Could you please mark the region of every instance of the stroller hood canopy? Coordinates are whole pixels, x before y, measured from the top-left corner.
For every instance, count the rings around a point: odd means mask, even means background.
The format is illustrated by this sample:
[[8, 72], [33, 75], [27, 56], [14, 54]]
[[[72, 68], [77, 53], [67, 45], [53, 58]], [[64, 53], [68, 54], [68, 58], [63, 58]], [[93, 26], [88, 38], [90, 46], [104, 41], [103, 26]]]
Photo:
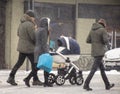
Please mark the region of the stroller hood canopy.
[[58, 41], [58, 46], [61, 47], [65, 47], [65, 49], [60, 52], [63, 54], [80, 54], [80, 47], [78, 43], [77, 44], [76, 40], [70, 37], [60, 36], [62, 37], [58, 38], [57, 43]]

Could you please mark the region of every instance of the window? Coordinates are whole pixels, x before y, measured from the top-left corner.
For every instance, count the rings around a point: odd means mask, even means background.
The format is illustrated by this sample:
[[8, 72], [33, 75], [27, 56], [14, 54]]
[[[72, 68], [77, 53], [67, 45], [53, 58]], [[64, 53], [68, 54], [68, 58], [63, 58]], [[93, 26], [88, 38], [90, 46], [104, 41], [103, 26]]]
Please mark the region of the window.
[[73, 5], [64, 4], [60, 4], [46, 3], [36, 3], [34, 4], [35, 8], [36, 13], [37, 11], [37, 16], [40, 17], [46, 16], [47, 17], [51, 18], [51, 20], [64, 20], [68, 21], [76, 19], [75, 18], [75, 12], [74, 14], [75, 10], [75, 6]]
[[[120, 16], [120, 11], [119, 13], [120, 9], [120, 6], [118, 5], [103, 5], [89, 4], [79, 4], [78, 9], [78, 17], [81, 18], [93, 18], [97, 20], [100, 18], [104, 18], [106, 20], [107, 24], [107, 28], [108, 32], [117, 32], [117, 34], [116, 39], [115, 37], [114, 40], [113, 39], [114, 43], [116, 40], [116, 47], [120, 47], [120, 41], [119, 43], [120, 39], [120, 20], [119, 22]], [[114, 36], [116, 35], [114, 35], [112, 36], [116, 37]]]
[[[56, 43], [54, 44], [57, 44], [56, 41], [58, 38], [59, 37], [62, 35], [69, 36], [75, 38], [75, 5], [69, 4], [62, 4], [46, 3], [41, 3], [35, 2], [34, 5], [34, 9], [37, 14], [37, 17], [38, 19], [42, 17], [49, 17], [51, 19], [51, 23], [50, 24], [52, 28], [52, 29], [51, 33], [52, 32], [50, 36], [50, 40], [53, 40], [51, 41]], [[57, 48], [57, 45], [54, 47]]]

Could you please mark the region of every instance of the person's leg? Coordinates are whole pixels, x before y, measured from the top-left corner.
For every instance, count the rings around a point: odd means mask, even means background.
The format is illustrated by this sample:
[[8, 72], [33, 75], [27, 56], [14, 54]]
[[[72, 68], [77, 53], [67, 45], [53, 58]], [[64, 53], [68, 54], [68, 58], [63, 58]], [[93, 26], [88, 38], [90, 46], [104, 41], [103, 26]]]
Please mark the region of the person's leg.
[[97, 64], [98, 60], [96, 57], [95, 59], [90, 72], [85, 81], [84, 84], [83, 88], [89, 91], [90, 90], [92, 90], [89, 86], [91, 80], [98, 67], [98, 62]]
[[43, 84], [39, 79], [37, 75], [37, 71], [40, 69], [37, 69], [36, 64], [35, 62], [34, 64], [34, 54], [28, 54], [27, 56], [31, 63], [32, 70], [28, 76], [24, 79], [25, 83], [29, 88], [30, 86], [29, 81], [31, 78], [32, 76], [33, 78], [33, 85], [42, 85]]
[[17, 62], [14, 66], [9, 75], [9, 77], [7, 81], [9, 83], [12, 85], [17, 85], [17, 84], [14, 79], [15, 79], [15, 75], [17, 71], [21, 66], [23, 63], [25, 59], [26, 55], [22, 53], [19, 53], [18, 61]]
[[[26, 86], [30, 87], [30, 86], [29, 82], [31, 78], [35, 75], [37, 74], [35, 73], [39, 70], [36, 68], [34, 66], [32, 70], [29, 74], [24, 80]], [[34, 82], [39, 82], [39, 80], [35, 80], [35, 81], [33, 79], [33, 83]], [[38, 83], [34, 85], [40, 85]]]
[[34, 54], [29, 54], [28, 57], [29, 61], [30, 59], [32, 70], [34, 70], [33, 77], [34, 82], [35, 80], [39, 80], [37, 74], [36, 63], [34, 63]]
[[45, 71], [44, 72], [44, 87], [52, 87], [53, 85], [48, 83], [48, 79], [49, 73]]
[[114, 84], [110, 84], [105, 72], [104, 66], [102, 62], [102, 56], [100, 62], [100, 67], [99, 65], [101, 74], [103, 80], [105, 84], [105, 88], [108, 90], [114, 86]]

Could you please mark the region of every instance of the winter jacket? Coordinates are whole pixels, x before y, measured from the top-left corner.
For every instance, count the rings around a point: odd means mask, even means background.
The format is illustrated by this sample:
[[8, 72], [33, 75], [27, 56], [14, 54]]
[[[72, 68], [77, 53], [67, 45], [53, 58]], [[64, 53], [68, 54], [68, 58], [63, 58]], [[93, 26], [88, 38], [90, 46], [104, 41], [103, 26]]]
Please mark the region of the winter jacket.
[[87, 43], [91, 43], [91, 47], [92, 45], [91, 50], [91, 55], [95, 57], [96, 56], [103, 56], [107, 49], [106, 46], [107, 45], [109, 44], [108, 35], [107, 31], [106, 30], [102, 25], [98, 23], [94, 23], [92, 27], [91, 31], [90, 31], [86, 41]]
[[40, 23], [38, 30], [37, 29], [35, 36], [36, 34], [36, 42], [34, 54], [35, 63], [37, 63], [38, 59], [38, 58], [41, 54], [49, 52], [48, 51], [48, 43], [47, 45], [48, 39], [48, 34], [49, 36], [48, 30], [48, 26], [47, 21], [40, 20], [42, 21], [38, 22]]
[[31, 20], [30, 22], [30, 19], [26, 16], [28, 15], [24, 15], [21, 19], [21, 22], [19, 26], [17, 34], [18, 34], [18, 38], [19, 37], [17, 50], [22, 53], [34, 53], [35, 41], [35, 33], [34, 22], [33, 24]]

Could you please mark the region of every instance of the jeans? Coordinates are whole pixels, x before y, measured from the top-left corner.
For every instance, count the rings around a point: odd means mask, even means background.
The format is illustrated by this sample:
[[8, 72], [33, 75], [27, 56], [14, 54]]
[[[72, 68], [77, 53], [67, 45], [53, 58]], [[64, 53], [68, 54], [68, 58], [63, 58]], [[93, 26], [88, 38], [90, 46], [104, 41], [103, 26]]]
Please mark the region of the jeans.
[[86, 78], [84, 86], [87, 87], [89, 87], [89, 84], [94, 74], [97, 70], [99, 67], [101, 74], [102, 78], [104, 82], [105, 86], [106, 87], [110, 85], [107, 77], [105, 73], [104, 64], [103, 66], [102, 60], [103, 56], [98, 56], [94, 57], [95, 61], [94, 59], [94, 65], [93, 63], [92, 68], [87, 78]]

